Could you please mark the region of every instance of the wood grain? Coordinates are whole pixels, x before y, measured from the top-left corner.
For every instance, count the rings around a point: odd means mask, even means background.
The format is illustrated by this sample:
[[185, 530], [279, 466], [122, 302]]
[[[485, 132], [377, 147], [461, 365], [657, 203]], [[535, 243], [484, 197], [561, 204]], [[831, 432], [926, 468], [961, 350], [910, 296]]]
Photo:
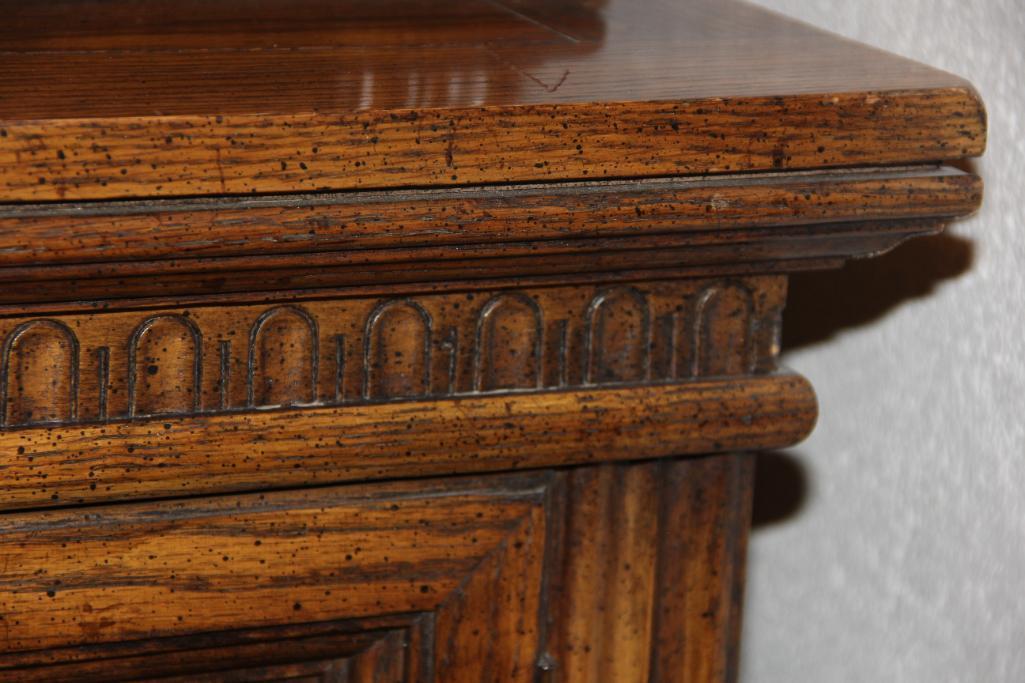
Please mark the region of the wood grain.
[[[340, 251], [429, 248], [445, 245], [502, 244], [507, 253], [526, 243], [534, 254], [564, 250], [566, 241], [665, 234], [690, 234], [694, 245], [716, 233], [716, 240], [743, 239], [745, 229], [888, 219], [952, 218], [974, 211], [981, 201], [981, 179], [951, 167], [925, 166], [789, 173], [544, 184], [468, 189], [337, 193], [255, 198], [99, 202], [59, 205], [43, 204], [0, 207], [0, 267], [108, 262], [144, 261]], [[169, 264], [152, 263], [149, 269], [154, 275]]]
[[935, 91], [694, 100], [679, 103], [533, 106], [480, 108], [418, 114], [353, 114], [342, 118], [320, 114], [129, 118], [98, 122], [86, 119], [5, 122], [0, 142], [0, 185], [4, 201], [80, 200], [125, 197], [210, 195], [294, 192], [717, 173], [926, 162], [978, 156], [984, 150], [984, 118], [976, 96], [965, 88]]
[[[193, 1], [174, 11], [174, 22], [157, 20], [171, 11], [167, 2], [149, 15], [127, 0], [90, 4], [87, 21], [78, 3], [56, 3], [40, 11], [11, 1], [2, 5], [9, 26], [0, 37], [0, 187], [4, 201], [45, 201], [131, 197], [241, 194], [697, 174], [937, 161], [979, 155], [985, 145], [985, 112], [970, 85], [955, 77], [864, 47], [741, 3], [632, 1], [542, 3], [534, 0], [509, 5], [481, 0], [464, 0], [431, 9], [407, 0], [368, 4], [307, 2], [292, 13], [290, 3], [235, 0], [217, 9]], [[41, 78], [48, 88], [25, 87]]]
[[[271, 305], [299, 301], [318, 301], [375, 296], [388, 298], [432, 294], [466, 293], [468, 289], [486, 295], [521, 287], [526, 288], [559, 286], [630, 285], [638, 283], [705, 278], [725, 279], [841, 268], [848, 259], [838, 254], [823, 254], [801, 258], [780, 257], [771, 261], [723, 261], [701, 266], [679, 266], [667, 268], [641, 266], [612, 271], [592, 271], [522, 275], [514, 278], [480, 272], [481, 277], [472, 281], [452, 280], [335, 286], [327, 285], [313, 289], [291, 288], [230, 292], [159, 295], [149, 288], [149, 296], [136, 289], [123, 298], [105, 297], [100, 290], [95, 298], [69, 297], [66, 284], [62, 295], [48, 288], [35, 301], [23, 291], [15, 300], [21, 303], [0, 303], [0, 318], [60, 316], [105, 311], [132, 312], [164, 310], [176, 308], [232, 304], [248, 305], [252, 304]], [[872, 242], [876, 249], [863, 255], [882, 254], [910, 238], [937, 234], [944, 229], [945, 223], [926, 222], [916, 224], [900, 234], [888, 234], [860, 243], [866, 247]]]
[[[401, 484], [326, 489], [185, 502], [98, 508], [89, 513], [57, 512], [5, 517], [0, 522], [0, 611], [4, 636], [0, 655], [22, 652], [7, 660], [8, 667], [62, 658], [56, 648], [180, 636], [184, 634], [378, 616], [433, 614], [433, 637], [421, 646], [430, 647], [434, 680], [454, 683], [484, 680], [532, 681], [536, 657], [545, 534], [544, 501], [550, 474], [482, 480], [454, 480], [441, 485]], [[366, 681], [394, 681], [373, 666]], [[371, 640], [386, 646], [389, 635]]]
[[[345, 676], [355, 677], [379, 658], [381, 645], [387, 646], [393, 662], [405, 663], [408, 683], [422, 681], [430, 673], [433, 642], [431, 634], [432, 618], [430, 613], [419, 615], [400, 615], [254, 628], [244, 628], [110, 644], [34, 650], [0, 655], [0, 679], [26, 682], [64, 680], [107, 682], [126, 680], [190, 680], [241, 681], [288, 678], [286, 673], [300, 671], [311, 677], [328, 674], [341, 670], [341, 680], [349, 683]], [[395, 652], [395, 639], [404, 651]]]
[[772, 375], [747, 379], [698, 381], [641, 387], [540, 393], [528, 396], [497, 396], [319, 409], [297, 412], [279, 411], [25, 430], [0, 433], [0, 463], [4, 476], [0, 490], [0, 506], [5, 509], [177, 495], [492, 470], [533, 468], [587, 462], [785, 447], [800, 441], [810, 432], [816, 418], [815, 396], [805, 379], [792, 375]]
[[787, 273], [878, 253], [978, 208], [982, 181], [957, 161], [981, 154], [986, 144], [986, 112], [972, 86], [957, 77], [844, 40], [739, 1], [701, 0], [61, 0], [39, 3], [0, 0], [0, 459], [0, 681], [305, 681], [357, 683], [735, 683], [752, 484], [752, 450], [787, 447], [809, 434], [818, 410], [809, 383], [777, 367]]
[[0, 521], [0, 562], [8, 557], [0, 584], [4, 639], [0, 645], [0, 680], [36, 681], [53, 680], [277, 680], [291, 676], [327, 681], [450, 683], [509, 680], [569, 683], [626, 683], [735, 680], [735, 641], [751, 489], [751, 456], [729, 456], [582, 467], [555, 472], [327, 488], [190, 501], [90, 508], [86, 515], [67, 511], [5, 515]]
[[[524, 391], [635, 382], [680, 380], [705, 375], [734, 376], [773, 369], [785, 293], [783, 277], [765, 276], [635, 283], [507, 289], [503, 291], [297, 300], [271, 305], [214, 305], [0, 319], [0, 429], [233, 412], [287, 406], [300, 408], [505, 391]], [[724, 297], [733, 303], [727, 309], [714, 304]]]
[[20, 309], [59, 310], [71, 307], [109, 308], [111, 300], [138, 300], [133, 305], [152, 307], [155, 302], [230, 300], [239, 295], [260, 300], [307, 298], [317, 290], [340, 289], [359, 294], [369, 288], [397, 294], [432, 288], [502, 288], [521, 283], [630, 281], [747, 273], [777, 273], [841, 265], [845, 259], [881, 254], [912, 237], [940, 232], [947, 222], [942, 219], [909, 219], [791, 226], [695, 234], [677, 233], [624, 238], [451, 246], [278, 255], [25, 267], [0, 268], [0, 305], [13, 312]]
[[680, 529], [680, 533], [663, 536], [659, 554], [656, 615], [651, 681], [737, 681], [743, 582], [753, 483], [753, 462], [749, 456], [733, 461], [709, 458], [697, 461], [687, 470], [681, 468], [666, 472], [661, 484], [669, 494], [661, 497], [660, 519], [668, 528]]
[[545, 654], [552, 670], [551, 681], [561, 683], [736, 681], [741, 598], [752, 486], [753, 458], [747, 454], [636, 464], [612, 464], [575, 469], [567, 474], [559, 516], [564, 522], [553, 561]]

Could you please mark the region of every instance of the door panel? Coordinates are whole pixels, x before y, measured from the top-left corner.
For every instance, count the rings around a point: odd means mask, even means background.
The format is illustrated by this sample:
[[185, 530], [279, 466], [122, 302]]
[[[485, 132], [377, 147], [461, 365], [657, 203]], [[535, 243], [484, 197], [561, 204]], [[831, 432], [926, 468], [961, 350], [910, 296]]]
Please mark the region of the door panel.
[[0, 680], [33, 681], [240, 681], [495, 682], [621, 683], [732, 680], [750, 492], [750, 457], [740, 455], [719, 456], [591, 466], [536, 472], [359, 485], [1, 515], [0, 529]]

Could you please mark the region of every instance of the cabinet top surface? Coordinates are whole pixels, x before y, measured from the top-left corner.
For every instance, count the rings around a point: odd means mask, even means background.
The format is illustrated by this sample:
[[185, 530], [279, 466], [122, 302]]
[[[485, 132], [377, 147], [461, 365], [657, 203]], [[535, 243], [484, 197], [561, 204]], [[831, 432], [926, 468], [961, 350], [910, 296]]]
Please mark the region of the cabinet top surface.
[[842, 39], [745, 4], [715, 0], [463, 0], [436, 3], [425, 0], [230, 0], [214, 3], [191, 0], [61, 0], [45, 3], [4, 2], [0, 42], [5, 53], [0, 73], [0, 111], [5, 118], [110, 117], [191, 114], [330, 112], [346, 113], [361, 110], [477, 107], [492, 105], [666, 101], [712, 97], [785, 96], [812, 93], [964, 87], [962, 79]]
[[[0, 29], [0, 185], [9, 200], [298, 191], [614, 176], [620, 177], [920, 161], [980, 154], [984, 127], [981, 106], [968, 84], [954, 76], [866, 47], [740, 2], [712, 0], [249, 0], [58, 0], [41, 4], [0, 0], [4, 20]], [[860, 148], [860, 158], [804, 140], [823, 157], [795, 160], [796, 137], [771, 154], [749, 153], [747, 162], [723, 160], [722, 143], [695, 144], [752, 124], [771, 137], [771, 121], [792, 128], [781, 113], [814, 128], [848, 126], [848, 148]], [[685, 141], [689, 157], [622, 166], [622, 154], [663, 128]], [[871, 153], [882, 128], [899, 138], [885, 115], [901, 111], [911, 134], [929, 125], [934, 145], [926, 150], [918, 140]], [[221, 165], [179, 187], [180, 173], [158, 174], [168, 161], [151, 157], [192, 145], [180, 153]], [[388, 160], [378, 143], [428, 156], [442, 169]], [[332, 147], [334, 160], [283, 159], [279, 149]], [[939, 122], [924, 123], [915, 113], [927, 109]], [[233, 163], [245, 146], [249, 167]], [[829, 120], [807, 106], [830, 107]], [[603, 148], [621, 161], [601, 160]], [[460, 154], [478, 143], [479, 154]], [[556, 155], [538, 158], [547, 145]], [[483, 157], [506, 154], [501, 163]]]

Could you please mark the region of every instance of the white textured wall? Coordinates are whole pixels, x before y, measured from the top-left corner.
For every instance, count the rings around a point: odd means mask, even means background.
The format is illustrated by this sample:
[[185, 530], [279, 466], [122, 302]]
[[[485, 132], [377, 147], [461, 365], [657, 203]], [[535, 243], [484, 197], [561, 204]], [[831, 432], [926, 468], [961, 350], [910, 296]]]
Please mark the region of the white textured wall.
[[[758, 0], [761, 4], [824, 28], [964, 76], [979, 88], [989, 111], [990, 141], [986, 157], [976, 164], [987, 185], [982, 214], [952, 226], [952, 238], [903, 247], [876, 266], [860, 263], [844, 274], [806, 279], [802, 285], [822, 291], [793, 293], [804, 305], [793, 313], [799, 325], [813, 328], [785, 361], [814, 381], [820, 400], [821, 418], [813, 437], [788, 455], [804, 469], [808, 489], [803, 505], [786, 518], [758, 527], [752, 537], [743, 654], [744, 683], [905, 681], [924, 682], [1025, 682], [1025, 59], [1025, 0]], [[815, 301], [827, 298], [857, 308], [859, 286], [872, 298], [894, 294], [885, 311], [863, 311], [825, 340], [816, 342]]]

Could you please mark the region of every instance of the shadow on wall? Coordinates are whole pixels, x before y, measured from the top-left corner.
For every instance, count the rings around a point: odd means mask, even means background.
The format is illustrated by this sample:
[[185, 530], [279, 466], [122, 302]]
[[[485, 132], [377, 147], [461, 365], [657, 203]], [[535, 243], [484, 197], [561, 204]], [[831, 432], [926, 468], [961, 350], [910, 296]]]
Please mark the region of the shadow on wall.
[[961, 276], [971, 268], [974, 258], [974, 244], [965, 238], [945, 233], [928, 237], [914, 239], [879, 257], [853, 261], [840, 270], [799, 273], [791, 276], [787, 305], [784, 313], [782, 348], [784, 353], [827, 341], [844, 330], [871, 324], [906, 301], [929, 296], [941, 282]]
[[757, 454], [752, 512], [752, 529], [785, 522], [796, 516], [803, 507], [808, 496], [809, 484], [809, 476], [801, 457], [798, 452], [782, 452], [770, 451]]
[[[930, 295], [941, 282], [961, 276], [971, 268], [974, 258], [974, 245], [970, 240], [950, 234], [941, 234], [912, 240], [880, 257], [852, 262], [840, 270], [808, 272], [791, 276], [787, 305], [784, 315], [782, 348], [784, 353], [826, 342], [845, 330], [872, 324], [904, 302]], [[753, 515], [754, 528], [785, 522], [798, 514], [806, 501], [809, 489], [809, 474], [801, 456], [796, 452], [770, 452], [759, 455], [756, 468]]]

